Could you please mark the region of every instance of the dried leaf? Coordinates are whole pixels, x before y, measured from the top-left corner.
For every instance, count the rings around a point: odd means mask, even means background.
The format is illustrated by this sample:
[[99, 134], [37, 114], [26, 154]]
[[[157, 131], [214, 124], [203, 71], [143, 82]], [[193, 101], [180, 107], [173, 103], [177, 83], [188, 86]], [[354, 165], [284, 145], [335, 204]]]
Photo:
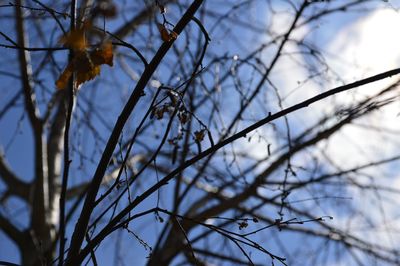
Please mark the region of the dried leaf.
[[117, 9], [115, 5], [112, 1], [106, 0], [99, 0], [101, 1], [97, 1], [97, 5], [96, 6], [93, 10], [92, 12], [92, 16], [95, 17], [99, 15], [109, 18], [115, 17], [117, 14]]
[[93, 63], [90, 58], [90, 55], [85, 51], [77, 53], [76, 53], [72, 61], [74, 71], [79, 72], [86, 72], [91, 71], [91, 70], [93, 67]]
[[89, 54], [86, 50], [81, 51], [77, 51], [71, 63], [69, 63], [67, 67], [60, 76], [56, 83], [57, 89], [65, 89], [67, 85], [68, 81], [72, 75], [75, 70], [76, 74], [76, 81], [75, 85], [78, 86], [83, 83], [90, 80], [95, 78], [96, 76], [100, 74], [100, 66], [103, 64], [113, 65], [113, 53], [112, 46], [111, 42], [107, 42], [100, 48], [96, 49]]
[[177, 33], [173, 31], [169, 31], [163, 24], [158, 23], [157, 25], [161, 36], [161, 39], [166, 42], [168, 42], [177, 39], [178, 35]]
[[157, 120], [161, 120], [163, 117], [165, 112], [169, 111], [168, 110], [167, 106], [160, 106], [162, 107], [157, 107], [154, 109], [153, 110], [153, 116], [155, 116]]
[[100, 71], [100, 65], [96, 64], [93, 63], [90, 57], [87, 52], [83, 52], [76, 55], [73, 61], [74, 70], [76, 71], [76, 86], [78, 86], [83, 83], [94, 78], [95, 76], [99, 75]]
[[82, 28], [81, 29], [77, 29], [70, 32], [60, 38], [59, 42], [64, 45], [64, 46], [72, 49], [75, 51], [81, 51], [85, 50], [87, 46], [86, 41], [85, 34], [85, 30], [86, 29]]
[[160, 12], [160, 14], [165, 14], [166, 12], [166, 7], [164, 5], [160, 4], [158, 5]]
[[177, 32], [171, 31], [169, 35], [170, 36], [170, 40], [176, 40], [178, 36], [178, 34], [176, 33]]
[[173, 106], [176, 106], [179, 100], [179, 94], [176, 92], [172, 90], [168, 90], [166, 93], [166, 94], [170, 99]]
[[204, 130], [196, 131], [194, 132], [195, 138], [194, 136], [195, 141], [199, 143], [199, 142], [203, 141], [205, 134], [205, 130], [203, 129]]
[[161, 37], [162, 40], [166, 42], [170, 41], [170, 38], [168, 30], [167, 30], [163, 24], [158, 24], [158, 29], [160, 33]]
[[77, 72], [76, 82], [76, 86], [78, 86], [83, 83], [90, 80], [94, 79], [96, 76], [100, 74], [100, 66], [96, 65], [94, 65], [89, 71], [83, 72]]
[[185, 112], [180, 112], [179, 114], [178, 112], [178, 117], [180, 121], [183, 125], [189, 120], [189, 117], [187, 113]]
[[239, 223], [238, 223], [240, 231], [241, 230], [247, 228], [248, 224], [247, 221], [243, 221]]
[[67, 86], [69, 80], [72, 75], [73, 71], [73, 69], [72, 65], [68, 65], [64, 70], [56, 82], [56, 87], [59, 89], [65, 89]]
[[106, 64], [110, 66], [113, 66], [113, 50], [112, 43], [110, 42], [105, 42], [100, 49], [95, 49], [92, 53], [91, 51], [90, 57], [93, 63], [93, 64], [97, 65]]

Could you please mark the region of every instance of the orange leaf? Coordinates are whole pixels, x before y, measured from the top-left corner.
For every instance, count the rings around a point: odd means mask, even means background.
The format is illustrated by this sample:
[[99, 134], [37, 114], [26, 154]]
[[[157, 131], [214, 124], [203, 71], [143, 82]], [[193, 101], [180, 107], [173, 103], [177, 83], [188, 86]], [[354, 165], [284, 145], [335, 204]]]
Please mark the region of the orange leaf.
[[81, 35], [76, 32], [71, 33], [64, 41], [63, 39], [65, 45], [70, 45], [75, 51], [74, 57], [67, 67], [60, 76], [56, 83], [57, 89], [65, 89], [69, 80], [74, 72], [76, 73], [75, 87], [89, 80], [93, 79], [100, 74], [100, 66], [103, 64], [107, 64], [113, 67], [113, 50], [112, 43], [108, 42], [104, 43], [101, 47], [94, 50], [90, 52], [87, 51], [85, 46], [82, 45], [81, 40], [82, 40], [79, 36], [83, 36], [83, 29]]
[[82, 51], [87, 47], [85, 35], [85, 31], [82, 27], [81, 29], [77, 29], [70, 32], [60, 38], [59, 42], [65, 46], [72, 49], [76, 51]]
[[72, 75], [73, 71], [73, 68], [71, 64], [69, 64], [64, 70], [56, 82], [56, 87], [59, 89], [65, 89], [67, 86], [69, 80]]
[[94, 78], [95, 76], [99, 75], [100, 71], [100, 66], [96, 64], [94, 64], [89, 56], [89, 54], [85, 51], [86, 52], [81, 52], [75, 55], [75, 57], [73, 61], [74, 67], [74, 71], [76, 71], [76, 86], [78, 86], [83, 83]]
[[65, 89], [67, 85], [68, 81], [71, 77], [73, 72], [77, 73], [76, 74], [75, 86], [78, 86], [83, 83], [96, 77], [100, 72], [100, 65], [93, 64], [93, 63], [89, 57], [89, 54], [85, 51], [76, 53], [74, 58], [72, 61], [63, 72], [60, 76], [58, 80], [56, 81], [56, 85], [58, 89]]
[[163, 41], [168, 42], [172, 40], [172, 39], [169, 32], [165, 27], [163, 24], [158, 23], [158, 29], [160, 33], [161, 37], [161, 38]]
[[77, 72], [76, 82], [76, 86], [78, 86], [83, 83], [90, 80], [94, 79], [96, 76], [100, 74], [100, 66], [96, 65], [93, 65], [90, 69], [89, 71], [81, 72]]
[[74, 71], [79, 72], [85, 72], [90, 71], [93, 66], [93, 64], [88, 53], [89, 52], [84, 51], [75, 54], [72, 62], [73, 62]]
[[169, 35], [170, 36], [170, 40], [176, 40], [178, 36], [178, 34], [176, 33], [177, 32], [171, 31]]
[[92, 53], [91, 51], [90, 57], [94, 65], [108, 64], [109, 66], [113, 66], [113, 49], [112, 44], [111, 42], [107, 42], [99, 49], [95, 49]]

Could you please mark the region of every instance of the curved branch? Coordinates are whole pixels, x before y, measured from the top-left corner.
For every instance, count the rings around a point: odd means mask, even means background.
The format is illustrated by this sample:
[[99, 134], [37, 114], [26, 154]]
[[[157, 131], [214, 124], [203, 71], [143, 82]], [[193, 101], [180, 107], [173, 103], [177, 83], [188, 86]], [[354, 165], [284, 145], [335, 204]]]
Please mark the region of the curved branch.
[[[115, 31], [114, 35], [121, 39], [125, 37], [133, 31], [135, 31], [139, 25], [140, 25], [152, 16], [157, 9], [158, 8], [154, 5], [150, 5], [149, 7], [143, 10], [138, 14], [135, 16], [130, 20], [124, 23], [124, 25], [119, 28], [119, 29]], [[166, 0], [168, 1], [164, 1], [167, 3], [175, 2], [177, 0]]]
[[24, 236], [23, 232], [22, 232], [11, 223], [9, 219], [5, 218], [4, 216], [0, 214], [0, 230], [1, 230], [12, 240], [19, 246], [22, 246], [24, 241]]
[[[234, 141], [243, 137], [247, 134], [262, 126], [286, 115], [307, 107], [314, 103], [338, 93], [356, 88], [357, 87], [371, 83], [400, 74], [400, 68], [398, 68], [385, 72], [345, 85], [338, 87], [317, 95], [302, 102], [280, 111], [274, 114], [271, 114], [250, 126], [207, 149], [193, 158], [188, 160], [167, 175], [134, 200], [117, 215], [103, 228], [81, 252], [82, 260], [93, 247], [99, 244], [107, 235], [115, 230], [115, 226], [133, 209], [151, 195], [174, 178], [178, 174], [185, 169], [218, 150]], [[251, 190], [256, 188], [262, 180], [257, 178], [258, 181], [252, 184], [246, 192], [251, 194]], [[231, 200], [236, 204], [240, 202], [247, 195], [241, 194]]]
[[[163, 43], [152, 60], [146, 68], [141, 78], [138, 82], [128, 101], [117, 120], [112, 133], [109, 139], [92, 180], [81, 214], [77, 223], [72, 237], [70, 249], [66, 265], [77, 265], [83, 258], [79, 256], [80, 250], [87, 228], [91, 214], [95, 205], [96, 197], [104, 175], [115, 148], [118, 142], [120, 135], [125, 124], [140, 98], [143, 94], [145, 87], [158, 66], [173, 44], [174, 40]], [[195, 13], [204, 1], [202, 0], [195, 0], [177, 24], [173, 31], [179, 35], [190, 21]]]
[[[25, 100], [25, 107], [27, 111], [30, 122], [36, 135], [41, 128], [41, 122], [39, 118], [39, 111], [36, 105], [36, 97], [33, 88], [32, 70], [30, 54], [26, 49], [18, 49], [18, 54], [20, 66], [20, 70], [22, 79], [24, 96]], [[24, 19], [21, 8], [21, 0], [16, 0], [16, 27], [18, 43], [17, 43], [19, 47], [28, 47], [28, 41], [24, 24]]]
[[4, 155], [0, 153], [0, 177], [4, 182], [7, 185], [9, 193], [13, 194], [18, 196], [28, 202], [29, 198], [30, 184], [27, 183], [21, 180], [11, 169], [6, 162], [5, 159]]

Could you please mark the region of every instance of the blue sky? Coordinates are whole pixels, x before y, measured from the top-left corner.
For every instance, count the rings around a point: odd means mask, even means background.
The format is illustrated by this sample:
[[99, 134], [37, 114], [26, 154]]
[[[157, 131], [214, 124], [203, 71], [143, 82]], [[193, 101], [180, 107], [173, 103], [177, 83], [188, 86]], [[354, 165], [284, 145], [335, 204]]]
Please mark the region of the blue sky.
[[[334, 68], [344, 80], [349, 81], [387, 70], [398, 65], [400, 53], [397, 49], [400, 39], [393, 35], [400, 22], [400, 15], [392, 9], [386, 11], [349, 13], [339, 13], [324, 19], [318, 27], [314, 29], [305, 28], [295, 33], [300, 36], [304, 34], [310, 41], [314, 41], [326, 54]], [[0, 120], [0, 144], [6, 152], [8, 161], [18, 174], [28, 180], [31, 178], [32, 160], [32, 143], [30, 137], [30, 131], [26, 117], [21, 118], [21, 109], [16, 108]], [[307, 91], [298, 89], [293, 91], [298, 80], [303, 80], [307, 73], [303, 71], [296, 71], [297, 67], [289, 60], [284, 60], [274, 74], [274, 80], [281, 88], [287, 88], [288, 97], [285, 101], [284, 105], [290, 105], [321, 91], [339, 84], [326, 82], [322, 87], [312, 82], [305, 84]], [[233, 42], [225, 42], [220, 36], [221, 32], [216, 31], [211, 37], [210, 51], [221, 54], [228, 51], [231, 56], [236, 54], [240, 57], [245, 54], [242, 46]], [[351, 128], [346, 130], [344, 136], [338, 136], [335, 142], [339, 146], [348, 146], [348, 139], [359, 140], [359, 145], [371, 144], [372, 148], [381, 143], [371, 143], [371, 137]], [[0, 231], [0, 260], [18, 261], [19, 257], [15, 247]], [[327, 111], [326, 102], [313, 107], [300, 117], [294, 114], [288, 118], [300, 127], [304, 120], [315, 120], [315, 110]], [[3, 88], [0, 95], [0, 107], [17, 91], [18, 86], [14, 80], [7, 78], [2, 81]], [[98, 252], [100, 260], [105, 262], [104, 266], [111, 263], [114, 257], [109, 255], [115, 248], [113, 240], [109, 240]], [[397, 118], [392, 115], [397, 107], [393, 108], [374, 119], [378, 126], [396, 125]], [[144, 261], [144, 248], [138, 244], [133, 244], [131, 240], [128, 244], [136, 247], [122, 252], [136, 261], [139, 257]], [[260, 23], [268, 21], [268, 13], [263, 5], [253, 6], [254, 21]], [[353, 149], [344, 151], [333, 147], [326, 150], [341, 163], [349, 162], [348, 155]], [[266, 150], [255, 142], [246, 144], [246, 148], [254, 153], [255, 157], [264, 155]], [[241, 28], [243, 44], [249, 39], [256, 43], [265, 41], [265, 36], [261, 35], [251, 36]], [[125, 75], [120, 75], [121, 89], [125, 94], [132, 88], [132, 83]], [[154, 231], [158, 228], [148, 227], [135, 231], [142, 237], [151, 239]], [[12, 201], [7, 205], [18, 215], [18, 220], [23, 220], [24, 214], [20, 214], [19, 203]], [[88, 97], [96, 97], [101, 100], [107, 93], [93, 91], [84, 93]], [[111, 108], [115, 99], [108, 99], [104, 103], [104, 108]], [[113, 111], [104, 118], [109, 121], [113, 121], [117, 112]], [[386, 147], [380, 151], [385, 154], [390, 154], [394, 152], [390, 147]], [[348, 97], [339, 97], [336, 100], [346, 105]], [[88, 136], [86, 146], [94, 146], [94, 140]], [[292, 78], [289, 82], [284, 73], [289, 70]], [[106, 76], [113, 69], [104, 69], [102, 75]], [[355, 157], [356, 149], [351, 157], [356, 162], [363, 160]], [[89, 177], [93, 166], [89, 166], [86, 173]], [[384, 47], [385, 54], [379, 55], [375, 51], [380, 51]], [[7, 70], [7, 65], [1, 64], [0, 69]], [[360, 65], [363, 67], [355, 67], [347, 61]], [[371, 93], [376, 89], [372, 87], [365, 93]], [[205, 27], [209, 29], [212, 25], [205, 22]], [[279, 25], [275, 27], [277, 31], [283, 30]], [[13, 139], [12, 145], [7, 149], [7, 145]], [[397, 177], [396, 186], [400, 186], [400, 182]], [[397, 1], [391, 1], [391, 5], [398, 4]], [[162, 193], [168, 194], [168, 189], [164, 189]], [[79, 170], [72, 170], [72, 173], [80, 173]], [[285, 26], [285, 20], [278, 22]], [[362, 207], [363, 202], [355, 202]], [[13, 57], [11, 50], [8, 59]], [[123, 239], [130, 237], [122, 234]], [[74, 162], [75, 168], [80, 162]], [[154, 217], [145, 217], [144, 221]], [[159, 72], [157, 78], [163, 76]], [[287, 49], [297, 49], [293, 46]], [[375, 36], [380, 33], [379, 39]], [[149, 202], [154, 201], [154, 196]], [[15, 132], [18, 132], [14, 140]], [[112, 235], [110, 239], [117, 237]], [[268, 58], [267, 52], [264, 57]], [[149, 207], [145, 205], [140, 208]]]

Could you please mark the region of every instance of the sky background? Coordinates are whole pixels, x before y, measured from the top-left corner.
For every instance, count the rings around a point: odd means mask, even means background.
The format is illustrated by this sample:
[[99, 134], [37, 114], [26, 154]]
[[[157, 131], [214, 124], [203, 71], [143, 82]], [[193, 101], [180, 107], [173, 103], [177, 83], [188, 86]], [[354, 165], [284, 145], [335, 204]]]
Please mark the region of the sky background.
[[[284, 106], [290, 106], [325, 90], [347, 83], [398, 67], [400, 63], [400, 34], [397, 34], [400, 23], [400, 14], [397, 9], [400, 5], [400, 1], [390, 1], [379, 5], [387, 8], [369, 12], [362, 12], [355, 14], [339, 13], [324, 19], [319, 28], [311, 29], [306, 27], [294, 33], [298, 36], [306, 36], [314, 40], [325, 55], [330, 65], [342, 80], [332, 80], [321, 85], [313, 82], [306, 82], [301, 90], [294, 90], [298, 85], [298, 81], [303, 81], [308, 75], [291, 60], [282, 60], [273, 75], [274, 82], [284, 89], [280, 94], [284, 96]], [[326, 151], [339, 165], [346, 166], [358, 165], [378, 152], [381, 157], [389, 157], [397, 152], [399, 146], [392, 143], [400, 144], [393, 135], [380, 138], [376, 138], [374, 132], [364, 130], [356, 126], [345, 127], [341, 133], [334, 136], [330, 146], [326, 146]], [[29, 129], [26, 123], [22, 123], [20, 130], [25, 133], [18, 137], [9, 148], [5, 147], [16, 131], [10, 130], [9, 125], [16, 125], [15, 121], [21, 118], [21, 113], [16, 113], [6, 116], [0, 122], [0, 138], [1, 144], [7, 151], [7, 157], [13, 168], [21, 176], [29, 176], [32, 166], [30, 159], [32, 155], [31, 140], [25, 136]], [[399, 119], [400, 103], [394, 103], [377, 114], [368, 117], [365, 123], [395, 131], [400, 129]], [[329, 111], [334, 106], [329, 106], [329, 99], [309, 107], [304, 112], [289, 115], [289, 120], [295, 125], [301, 126], [318, 117], [319, 113]], [[392, 80], [385, 80], [378, 83], [360, 88], [353, 91], [335, 96], [335, 103], [346, 105], [353, 101], [374, 93]], [[14, 245], [0, 231], [0, 260], [19, 262], [19, 256]], [[382, 178], [381, 182], [400, 190], [400, 178], [397, 174], [399, 169], [389, 169], [383, 168], [373, 169], [368, 174], [375, 175], [381, 171], [387, 174], [388, 178]], [[381, 226], [392, 226], [399, 225], [399, 220], [393, 217], [399, 217], [398, 201], [381, 207], [393, 215], [390, 222]], [[253, 141], [244, 143], [244, 147], [256, 157], [264, 157], [266, 148]], [[111, 241], [98, 251], [100, 260], [111, 263], [113, 258], [107, 254], [116, 248]], [[125, 256], [130, 256], [137, 261], [139, 257], [145, 262], [143, 255], [146, 251], [138, 244], [136, 248], [122, 251]], [[370, 205], [367, 194], [357, 197], [356, 191], [351, 203], [362, 209], [368, 209]], [[377, 231], [370, 231], [371, 236], [383, 243], [393, 244], [399, 237], [381, 234]], [[288, 21], [283, 19], [274, 28], [275, 32], [284, 31]], [[224, 44], [214, 40], [211, 34], [212, 41], [210, 49], [222, 50]], [[262, 17], [266, 13], [266, 9], [259, 9], [254, 10], [256, 16]], [[336, 216], [333, 222], [346, 226], [345, 221]], [[346, 265], [344, 261], [339, 262], [332, 262], [331, 266]], [[293, 51], [297, 49], [295, 45], [286, 48]], [[18, 203], [14, 202], [10, 207], [18, 208]], [[7, 87], [13, 85], [8, 82], [2, 85]], [[379, 212], [379, 208], [372, 208], [369, 210]], [[326, 214], [326, 209], [320, 212], [322, 216]], [[147, 228], [143, 230], [158, 230], [155, 228]], [[360, 153], [359, 147], [363, 147], [364, 152]], [[261, 43], [264, 37], [259, 35]], [[290, 80], [286, 77], [290, 71]], [[377, 214], [370, 217], [381, 217]], [[116, 235], [111, 237], [127, 237]], [[264, 129], [259, 129], [262, 135]], [[267, 53], [264, 58], [269, 58]], [[365, 234], [364, 230], [359, 233]], [[386, 137], [391, 141], [386, 141]]]

